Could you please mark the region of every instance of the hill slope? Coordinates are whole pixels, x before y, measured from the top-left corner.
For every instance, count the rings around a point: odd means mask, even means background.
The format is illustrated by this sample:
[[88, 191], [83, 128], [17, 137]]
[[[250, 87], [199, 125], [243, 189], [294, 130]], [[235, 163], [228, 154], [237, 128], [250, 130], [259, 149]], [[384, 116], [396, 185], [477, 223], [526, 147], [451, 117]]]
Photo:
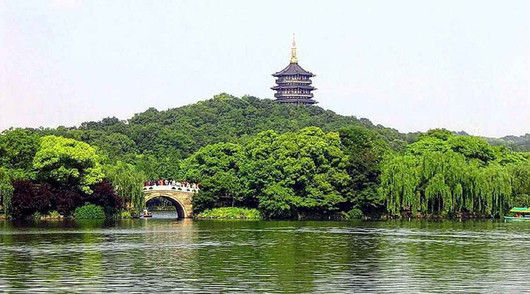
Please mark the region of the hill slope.
[[394, 129], [372, 124], [368, 119], [358, 119], [353, 116], [343, 116], [316, 106], [279, 105], [272, 100], [247, 96], [239, 98], [225, 94], [220, 94], [211, 99], [182, 107], [161, 111], [151, 108], [135, 115], [127, 121], [121, 121], [116, 118], [106, 118], [97, 122], [87, 122], [78, 127], [69, 128], [45, 129], [43, 133], [75, 138], [96, 146], [108, 153], [110, 157], [120, 157], [129, 153], [149, 154], [160, 157], [185, 158], [200, 148], [212, 143], [223, 142], [240, 142], [253, 135], [266, 130], [274, 130], [279, 133], [299, 130], [308, 126], [317, 126], [326, 131], [334, 131], [349, 125], [362, 126], [377, 131], [392, 147], [397, 149], [405, 145], [407, 141], [412, 141], [415, 135], [405, 135]]

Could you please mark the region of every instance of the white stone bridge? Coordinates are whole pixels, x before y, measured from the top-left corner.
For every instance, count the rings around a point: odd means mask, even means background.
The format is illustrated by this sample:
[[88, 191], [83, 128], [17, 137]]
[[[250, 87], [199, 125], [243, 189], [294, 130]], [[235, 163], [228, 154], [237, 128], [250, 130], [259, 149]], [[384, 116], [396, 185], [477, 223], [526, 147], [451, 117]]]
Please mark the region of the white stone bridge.
[[144, 203], [147, 203], [148, 201], [158, 197], [165, 198], [171, 202], [176, 208], [178, 218], [189, 218], [193, 216], [193, 208], [192, 203], [193, 195], [199, 191], [197, 187], [178, 185], [161, 185], [157, 186], [143, 186], [144, 198]]

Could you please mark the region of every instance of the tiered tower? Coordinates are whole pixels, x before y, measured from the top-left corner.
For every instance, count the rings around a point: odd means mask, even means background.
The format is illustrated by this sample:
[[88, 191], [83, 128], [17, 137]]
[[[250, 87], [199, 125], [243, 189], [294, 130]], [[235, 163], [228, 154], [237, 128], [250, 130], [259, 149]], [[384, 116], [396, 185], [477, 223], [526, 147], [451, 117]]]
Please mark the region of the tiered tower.
[[318, 103], [313, 99], [314, 95], [310, 92], [317, 89], [312, 86], [311, 78], [315, 76], [314, 74], [303, 69], [298, 63], [296, 52], [296, 43], [293, 33], [293, 41], [291, 51], [291, 57], [290, 64], [282, 70], [271, 75], [276, 77], [276, 85], [270, 89], [277, 91], [274, 95], [276, 98], [276, 102], [280, 103], [301, 104], [313, 104]]

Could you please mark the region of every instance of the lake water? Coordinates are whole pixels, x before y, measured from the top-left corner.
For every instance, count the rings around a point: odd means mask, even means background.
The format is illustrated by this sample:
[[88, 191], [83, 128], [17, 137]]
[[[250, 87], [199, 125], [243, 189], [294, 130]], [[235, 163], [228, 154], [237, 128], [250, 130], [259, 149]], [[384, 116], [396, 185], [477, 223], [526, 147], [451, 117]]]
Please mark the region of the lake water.
[[125, 291], [137, 292], [158, 291], [199, 292], [312, 292], [325, 293], [348, 292], [408, 293], [443, 292], [525, 292], [530, 290], [530, 222], [467, 221], [463, 222], [443, 221], [319, 222], [285, 221], [228, 221], [147, 219], [110, 222], [86, 221], [53, 221], [30, 223], [16, 223], [0, 220], [0, 291], [21, 292], [51, 291], [55, 292], [74, 291], [80, 292]]

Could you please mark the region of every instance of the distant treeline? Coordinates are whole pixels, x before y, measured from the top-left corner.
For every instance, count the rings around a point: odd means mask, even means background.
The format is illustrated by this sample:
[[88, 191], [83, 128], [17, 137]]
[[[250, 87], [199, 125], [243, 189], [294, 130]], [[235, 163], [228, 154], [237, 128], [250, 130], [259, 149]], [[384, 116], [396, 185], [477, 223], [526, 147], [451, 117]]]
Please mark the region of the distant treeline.
[[485, 139], [493, 145], [502, 145], [507, 146], [513, 150], [518, 151], [526, 152], [530, 152], [530, 135], [528, 132], [527, 134], [520, 136], [507, 136], [500, 138], [487, 138]]

